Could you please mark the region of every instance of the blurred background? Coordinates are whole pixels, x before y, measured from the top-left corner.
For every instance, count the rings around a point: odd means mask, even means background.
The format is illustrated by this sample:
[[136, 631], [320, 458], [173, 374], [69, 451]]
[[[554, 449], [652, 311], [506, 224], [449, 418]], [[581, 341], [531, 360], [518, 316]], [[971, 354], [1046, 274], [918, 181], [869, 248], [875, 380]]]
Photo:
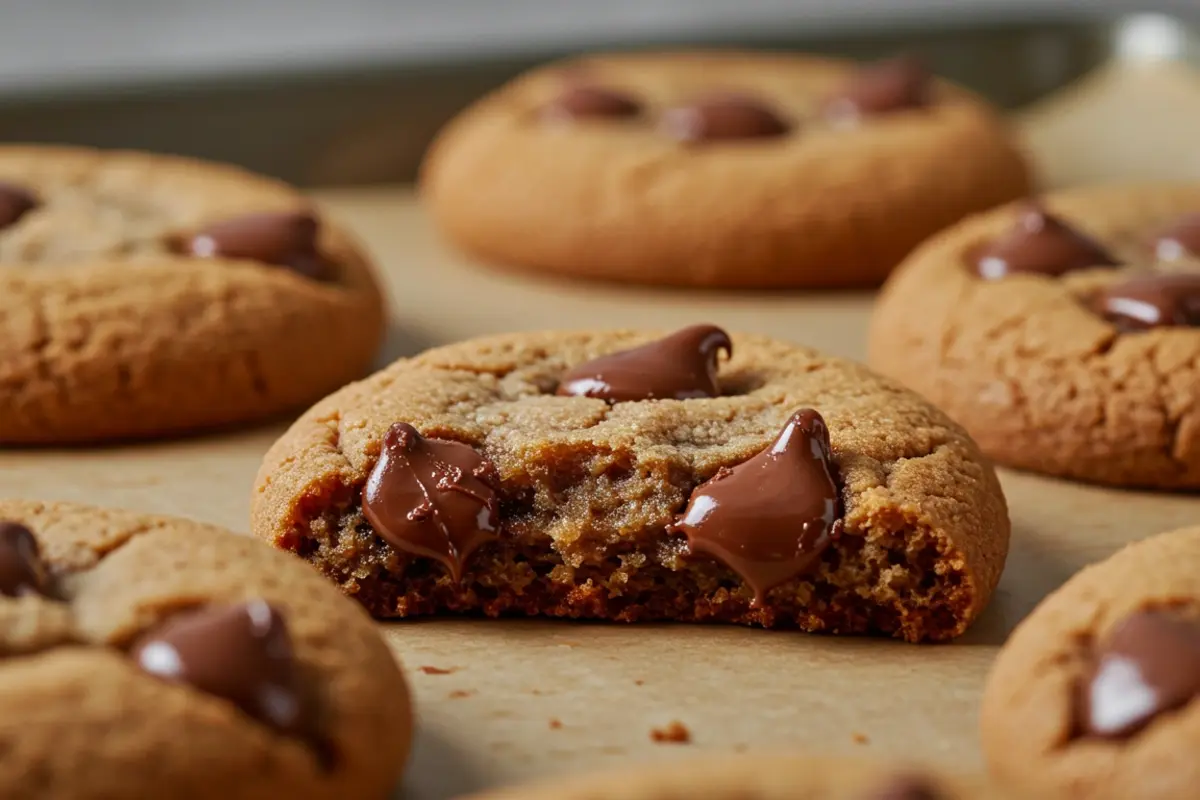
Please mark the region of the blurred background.
[[[735, 45], [807, 50], [867, 58], [908, 50], [923, 53], [938, 72], [983, 93], [1009, 109], [1038, 109], [1038, 102], [1117, 65], [1200, 62], [1194, 26], [1200, 25], [1199, 0], [1171, 0], [1151, 5], [1130, 0], [560, 0], [0, 0], [0, 139], [141, 148], [226, 160], [312, 187], [410, 180], [421, 153], [440, 124], [474, 98], [536, 62], [582, 50], [688, 44]], [[1178, 92], [1178, 77], [1154, 90], [1160, 109]], [[1038, 128], [1044, 135], [1073, 135], [1050, 119]], [[1200, 78], [1196, 79], [1195, 106], [1200, 112]], [[1127, 91], [1144, 96], [1141, 82]]]

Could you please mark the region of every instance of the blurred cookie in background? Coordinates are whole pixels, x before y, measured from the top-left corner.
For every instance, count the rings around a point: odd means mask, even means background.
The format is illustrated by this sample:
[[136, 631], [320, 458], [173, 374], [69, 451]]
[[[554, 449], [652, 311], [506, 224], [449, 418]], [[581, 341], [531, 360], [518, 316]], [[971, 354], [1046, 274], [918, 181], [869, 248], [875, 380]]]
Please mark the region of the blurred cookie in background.
[[422, 194], [444, 235], [486, 262], [566, 276], [648, 284], [711, 287], [843, 287], [876, 285], [921, 240], [964, 216], [1026, 194], [1031, 178], [997, 111], [975, 95], [932, 76], [918, 59], [903, 57], [866, 65], [817, 57], [733, 51], [701, 51], [630, 55], [599, 55], [554, 64], [526, 74], [479, 101], [447, 126], [432, 146], [421, 171]]

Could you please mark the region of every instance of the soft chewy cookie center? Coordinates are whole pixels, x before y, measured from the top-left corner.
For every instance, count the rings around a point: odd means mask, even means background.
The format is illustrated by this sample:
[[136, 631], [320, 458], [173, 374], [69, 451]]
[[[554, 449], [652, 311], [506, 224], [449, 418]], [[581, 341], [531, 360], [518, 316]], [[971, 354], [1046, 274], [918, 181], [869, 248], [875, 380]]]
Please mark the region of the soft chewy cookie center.
[[[290, 455], [283, 468], [299, 471], [304, 500], [258, 507], [256, 529], [262, 535], [263, 510], [292, 509], [271, 532], [271, 541], [306, 558], [379, 617], [402, 617], [450, 611], [642, 620], [723, 621], [844, 633], [884, 633], [917, 640], [947, 638], [961, 631], [983, 593], [955, 543], [924, 519], [917, 500], [887, 501], [888, 459], [904, 459], [897, 477], [968, 455], [969, 448], [950, 427], [897, 452], [884, 434], [860, 457], [846, 447], [863, 447], [863, 431], [926, 415], [924, 405], [883, 421], [854, 381], [874, 378], [783, 342], [747, 337], [742, 345], [716, 326], [696, 325], [656, 339], [634, 331], [500, 337], [439, 349], [394, 365], [379, 376], [330, 399], [328, 408], [339, 408], [337, 431], [325, 424], [311, 430], [342, 471], [314, 474]], [[857, 508], [854, 493], [871, 490], [868, 501], [881, 507]], [[846, 462], [860, 465], [852, 490]], [[277, 478], [259, 490], [268, 497], [280, 485]], [[747, 391], [729, 393], [730, 378]]]

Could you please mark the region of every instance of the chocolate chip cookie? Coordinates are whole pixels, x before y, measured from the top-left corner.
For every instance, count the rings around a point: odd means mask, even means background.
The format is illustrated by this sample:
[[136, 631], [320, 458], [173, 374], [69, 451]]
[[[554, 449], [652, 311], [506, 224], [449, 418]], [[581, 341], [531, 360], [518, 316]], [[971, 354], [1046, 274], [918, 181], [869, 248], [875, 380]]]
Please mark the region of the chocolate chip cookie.
[[251, 539], [188, 521], [65, 504], [0, 501], [0, 702], [6, 711], [0, 719], [0, 795], [9, 798], [61, 797], [292, 798], [383, 797], [397, 781], [409, 749], [411, 717], [405, 681], [369, 618], [310, 570]]
[[0, 444], [69, 443], [176, 434], [260, 419], [310, 402], [367, 371], [382, 335], [383, 304], [366, 259], [343, 231], [325, 221], [303, 196], [285, 185], [227, 167], [147, 154], [44, 147], [0, 147]]
[[999, 656], [985, 690], [981, 718], [983, 747], [991, 768], [999, 777], [1062, 797], [1162, 800], [1193, 796], [1200, 781], [1200, 766], [1189, 751], [1200, 734], [1200, 567], [1200, 527], [1170, 532], [1130, 545], [1107, 560], [1083, 570], [1047, 599], [1019, 626]]
[[775, 755], [712, 758], [604, 774], [589, 775], [477, 795], [477, 800], [658, 800], [695, 797], [710, 800], [1000, 800], [1004, 798], [1030, 798], [1028, 794], [1011, 794], [977, 777], [966, 777], [927, 767], [842, 758]]
[[965, 433], [924, 400], [856, 365], [762, 336], [730, 336], [708, 324], [669, 334], [633, 331], [513, 334], [464, 342], [403, 360], [315, 405], [271, 448], [259, 473], [251, 523], [257, 535], [308, 560], [380, 618], [446, 612], [545, 615], [578, 618], [728, 622], [845, 634], [875, 633], [916, 641], [949, 639], [961, 633], [987, 604], [1006, 557], [1009, 525], [998, 480]]
[[1200, 371], [1200, 185], [1145, 185], [1078, 189], [1019, 203], [973, 218], [935, 237], [911, 256], [885, 287], [874, 314], [869, 339], [870, 365], [921, 392], [966, 427], [988, 455], [1008, 466], [1107, 484], [1164, 488], [1200, 488]]
[[729, 51], [599, 55], [550, 65], [521, 77], [470, 107], [438, 137], [423, 166], [420, 186], [433, 218], [449, 239], [489, 262], [561, 275], [636, 283], [712, 287], [819, 287], [875, 285], [921, 240], [966, 215], [1024, 195], [1029, 186], [1028, 170], [995, 111], [977, 97], [937, 79], [912, 57], [865, 65], [808, 56]]

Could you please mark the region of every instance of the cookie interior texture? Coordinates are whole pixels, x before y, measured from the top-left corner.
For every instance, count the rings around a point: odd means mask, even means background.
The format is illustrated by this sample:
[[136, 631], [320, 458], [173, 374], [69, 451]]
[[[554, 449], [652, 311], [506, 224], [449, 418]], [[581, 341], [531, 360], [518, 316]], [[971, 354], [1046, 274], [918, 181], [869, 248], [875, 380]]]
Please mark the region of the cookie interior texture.
[[[848, 128], [830, 123], [822, 108], [856, 76], [859, 65], [846, 61], [782, 53], [697, 51], [598, 55], [550, 65], [522, 76], [468, 108], [439, 135], [422, 166], [421, 188], [433, 220], [457, 244], [492, 263], [593, 279], [668, 285], [751, 287], [875, 285], [921, 240], [967, 215], [1020, 196], [1029, 190], [1029, 171], [997, 112], [976, 95], [936, 80], [929, 105], [866, 118]], [[743, 95], [779, 116], [786, 130], [776, 137], [681, 143], [664, 131], [674, 111], [708, 97]], [[546, 122], [544, 108], [569, 87], [581, 84], [621, 92], [638, 101], [640, 112], [615, 119]]]
[[[269, 452], [260, 471], [254, 502], [254, 533], [305, 558], [379, 617], [403, 617], [444, 611], [531, 614], [630, 621], [658, 619], [735, 622], [837, 633], [879, 633], [915, 641], [948, 639], [961, 633], [983, 608], [997, 583], [1007, 550], [1009, 527], [1003, 496], [993, 472], [964, 433], [921, 398], [849, 362], [824, 357], [808, 349], [760, 337], [734, 337], [734, 357], [720, 368], [721, 398], [617, 403], [553, 395], [561, 375], [577, 363], [659, 338], [657, 332], [512, 334], [465, 342], [404, 360], [327, 398], [305, 414]], [[682, 557], [683, 538], [666, 532], [694, 488], [722, 468], [743, 462], [770, 442], [795, 408], [815, 406], [828, 421], [845, 503], [844, 532], [811, 573], [771, 590], [762, 608], [751, 608], [752, 592], [730, 570], [710, 559]], [[502, 537], [479, 548], [456, 586], [441, 565], [399, 552], [376, 535], [363, 517], [360, 494], [389, 426], [405, 420], [428, 436], [467, 443], [479, 449], [499, 469]]]
[[976, 274], [970, 257], [980, 246], [1004, 236], [1019, 218], [1021, 204], [976, 216], [928, 241], [903, 264], [884, 288], [873, 315], [869, 337], [869, 365], [900, 380], [934, 402], [968, 430], [987, 455], [1008, 466], [1106, 484], [1168, 488], [1200, 488], [1200, 425], [1196, 410], [1200, 331], [1183, 325], [1128, 332], [1096, 311], [1095, 298], [1108, 288], [1142, 274], [1200, 273], [1200, 259], [1195, 256], [1168, 261], [1155, 257], [1155, 236], [1174, 221], [1200, 210], [1200, 186], [1184, 184], [1154, 184], [1072, 189], [1042, 198], [1042, 206], [1109, 252], [1118, 266], [1072, 271], [1058, 277], [1026, 273], [987, 281]]
[[[0, 794], [6, 797], [332, 798], [385, 796], [399, 777], [409, 748], [411, 721], [407, 688], [392, 656], [368, 616], [300, 564], [248, 538], [189, 521], [59, 503], [0, 501], [0, 520], [16, 522], [34, 531], [48, 575], [44, 595], [0, 597], [0, 702], [6, 710], [0, 722]], [[316, 712], [313, 737], [286, 735], [243, 712], [231, 702], [188, 685], [160, 679], [141, 670], [128, 651], [141, 635], [194, 610], [251, 600], [263, 598], [284, 615], [301, 686]]]
[[[1154, 536], [1130, 545], [1104, 561], [1084, 569], [1046, 599], [1018, 627], [997, 658], [985, 688], [980, 714], [981, 742], [990, 769], [997, 777], [1048, 796], [1114, 800], [1137, 797], [1147, 800], [1169, 800], [1193, 796], [1200, 781], [1200, 762], [1191, 757], [1191, 747], [1200, 735], [1200, 706], [1194, 698], [1184, 706], [1163, 711], [1142, 727], [1124, 735], [1101, 737], [1085, 734], [1080, 725], [1081, 694], [1099, 653], [1119, 624], [1142, 611], [1162, 612], [1182, 620], [1200, 621], [1200, 528], [1192, 527]], [[1127, 708], [1140, 708], [1148, 699], [1137, 695], [1139, 684], [1135, 674], [1126, 684]]]
[[584, 776], [476, 795], [477, 800], [648, 800], [673, 800], [686, 797], [701, 797], [707, 800], [999, 800], [1030, 796], [1004, 791], [981, 778], [956, 775], [918, 765], [846, 758], [770, 754], [738, 757], [727, 756], [620, 772]]
[[198, 232], [251, 214], [312, 211], [310, 202], [292, 187], [230, 167], [144, 153], [47, 147], [0, 146], [0, 217], [4, 212], [5, 185], [31, 194], [37, 205], [16, 218], [0, 219], [0, 442], [31, 444], [79, 442], [176, 434], [259, 419], [307, 404], [366, 372], [383, 335], [383, 303], [365, 256], [344, 231], [322, 219], [316, 244], [328, 268], [318, 281], [286, 266], [243, 257], [200, 257], [180, 245]]

